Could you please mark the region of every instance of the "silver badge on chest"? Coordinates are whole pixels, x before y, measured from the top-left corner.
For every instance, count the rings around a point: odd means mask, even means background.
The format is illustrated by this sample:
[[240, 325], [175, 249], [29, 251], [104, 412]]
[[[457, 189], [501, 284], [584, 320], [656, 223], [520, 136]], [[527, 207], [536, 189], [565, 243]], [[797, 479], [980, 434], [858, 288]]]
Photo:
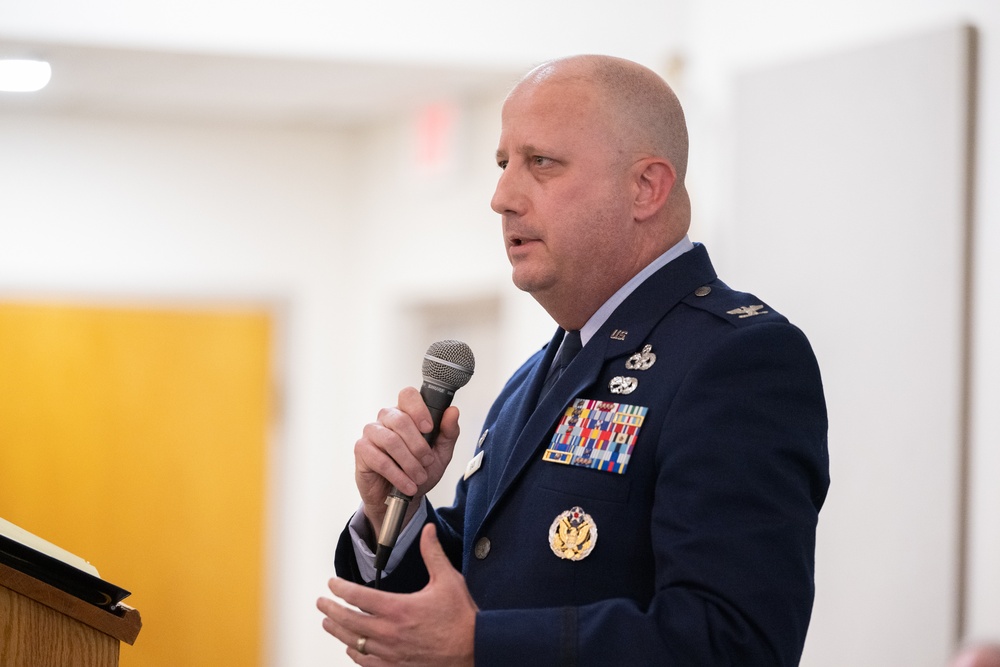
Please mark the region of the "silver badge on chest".
[[652, 346], [647, 344], [643, 347], [641, 351], [633, 355], [626, 361], [625, 366], [627, 370], [636, 370], [645, 371], [652, 367], [656, 361], [656, 354], [652, 352]]
[[625, 395], [632, 393], [638, 386], [638, 381], [636, 378], [628, 376], [616, 376], [609, 382], [609, 389], [611, 393]]

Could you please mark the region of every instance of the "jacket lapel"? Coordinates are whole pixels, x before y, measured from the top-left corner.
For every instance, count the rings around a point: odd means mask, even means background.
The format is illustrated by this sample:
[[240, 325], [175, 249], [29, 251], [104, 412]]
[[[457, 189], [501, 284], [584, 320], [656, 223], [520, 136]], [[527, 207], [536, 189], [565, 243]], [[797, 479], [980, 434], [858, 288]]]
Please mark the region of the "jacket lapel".
[[535, 411], [537, 399], [564, 333], [561, 328], [557, 328], [556, 332], [519, 389], [515, 391], [505, 403], [493, 423], [492, 432], [493, 441], [489, 445], [490, 455], [499, 457], [506, 463], [497, 467], [490, 466], [491, 473], [489, 479], [491, 506], [497, 490], [506, 475], [512, 459], [511, 453], [522, 438], [522, 433]]
[[669, 263], [640, 285], [615, 311], [587, 343], [542, 402], [535, 405], [546, 375], [561, 340], [563, 330], [558, 328], [546, 351], [520, 390], [513, 395], [499, 415], [496, 423], [503, 426], [507, 436], [500, 448], [506, 453], [507, 459], [498, 478], [489, 480], [493, 491], [487, 516], [528, 464], [547, 443], [548, 432], [553, 428], [570, 402], [588, 391], [595, 394], [605, 388], [591, 388], [607, 364], [617, 357], [634, 354], [659, 321], [685, 297], [697, 288], [717, 278], [704, 246], [696, 244], [695, 248]]

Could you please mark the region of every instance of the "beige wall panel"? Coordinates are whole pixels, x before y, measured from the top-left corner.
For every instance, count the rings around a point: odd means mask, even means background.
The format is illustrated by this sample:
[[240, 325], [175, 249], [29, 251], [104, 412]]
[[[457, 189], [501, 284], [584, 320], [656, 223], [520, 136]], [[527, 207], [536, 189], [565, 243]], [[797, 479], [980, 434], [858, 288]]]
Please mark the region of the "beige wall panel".
[[962, 469], [967, 437], [968, 256], [968, 178], [971, 30], [951, 27], [860, 49], [762, 69], [742, 75], [737, 83], [736, 221], [725, 233], [725, 277], [760, 296], [802, 326], [815, 346], [824, 376], [830, 415], [831, 490], [820, 520], [817, 554], [817, 597], [803, 665], [905, 665], [935, 667], [945, 664], [960, 631], [963, 587], [962, 565], [964, 482]]

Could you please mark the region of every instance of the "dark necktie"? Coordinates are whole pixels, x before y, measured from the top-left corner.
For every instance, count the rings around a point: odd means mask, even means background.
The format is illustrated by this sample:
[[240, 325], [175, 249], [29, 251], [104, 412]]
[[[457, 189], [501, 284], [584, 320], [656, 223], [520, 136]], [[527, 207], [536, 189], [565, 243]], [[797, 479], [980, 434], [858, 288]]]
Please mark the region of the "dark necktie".
[[553, 363], [552, 368], [544, 384], [539, 397], [539, 402], [541, 402], [550, 390], [557, 382], [566, 368], [577, 354], [582, 348], [582, 341], [579, 331], [567, 331], [564, 336], [561, 346]]

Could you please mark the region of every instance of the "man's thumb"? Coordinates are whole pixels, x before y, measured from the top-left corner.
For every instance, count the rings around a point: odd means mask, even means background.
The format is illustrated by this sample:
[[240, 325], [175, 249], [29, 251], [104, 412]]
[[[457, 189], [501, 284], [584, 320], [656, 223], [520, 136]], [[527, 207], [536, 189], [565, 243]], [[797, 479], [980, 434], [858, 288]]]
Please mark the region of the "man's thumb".
[[434, 447], [449, 450], [447, 458], [449, 460], [460, 433], [459, 420], [459, 409], [455, 406], [449, 406], [443, 413], [439, 429], [439, 437]]
[[423, 527], [420, 542], [420, 551], [431, 580], [442, 575], [455, 570], [439, 541], [437, 537], [436, 526], [432, 523], [428, 523]]

